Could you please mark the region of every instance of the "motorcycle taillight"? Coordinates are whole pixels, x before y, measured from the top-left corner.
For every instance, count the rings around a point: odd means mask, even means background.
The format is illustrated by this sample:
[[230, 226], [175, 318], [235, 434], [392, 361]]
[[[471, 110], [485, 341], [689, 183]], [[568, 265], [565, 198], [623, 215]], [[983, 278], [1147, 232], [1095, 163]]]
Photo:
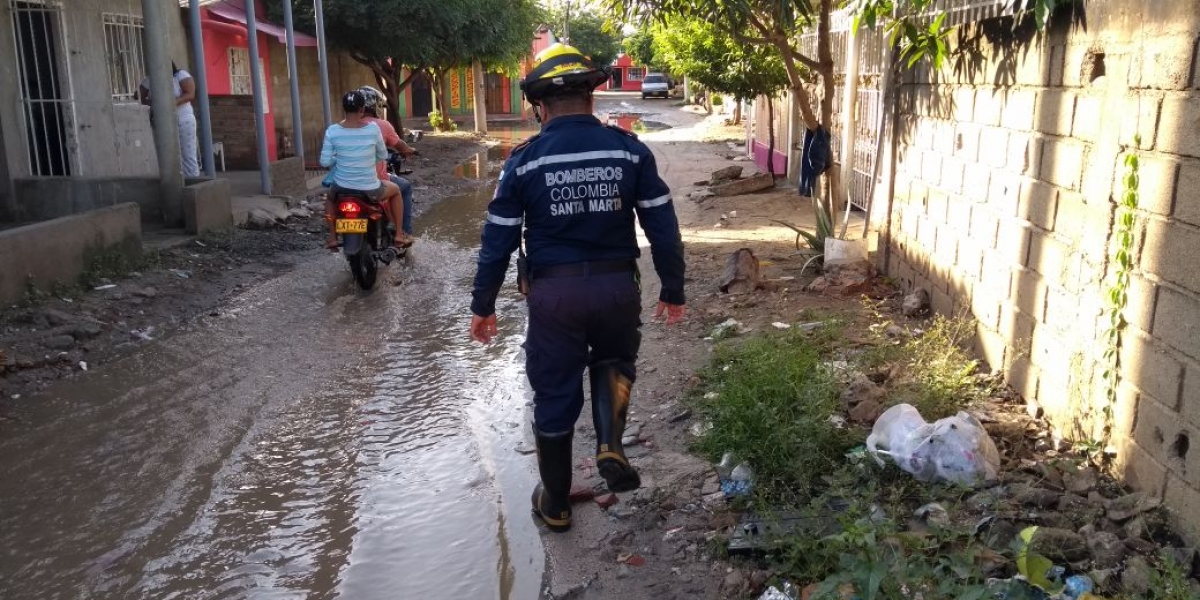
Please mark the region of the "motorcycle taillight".
[[352, 218], [356, 218], [361, 209], [357, 202], [347, 201], [339, 203], [339, 212], [348, 217]]

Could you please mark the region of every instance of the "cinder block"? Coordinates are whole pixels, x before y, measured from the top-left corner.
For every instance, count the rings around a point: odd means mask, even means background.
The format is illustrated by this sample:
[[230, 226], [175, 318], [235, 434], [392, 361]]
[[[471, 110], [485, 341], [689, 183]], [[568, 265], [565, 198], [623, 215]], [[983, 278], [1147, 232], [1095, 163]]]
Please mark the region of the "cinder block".
[[1082, 195], [1075, 192], [1059, 191], [1053, 230], [1065, 240], [1081, 241], [1098, 238], [1106, 239], [1109, 229], [1111, 212], [1108, 204], [1087, 203]]
[[940, 286], [933, 287], [930, 299], [930, 305], [933, 312], [941, 315], [950, 316], [954, 314], [954, 299], [947, 291]]
[[1167, 476], [1166, 468], [1135, 442], [1129, 441], [1119, 455], [1116, 467], [1123, 480], [1136, 490], [1143, 492], [1152, 497], [1162, 499], [1165, 491]]
[[1023, 221], [1014, 218], [1012, 219], [1001, 219], [999, 226], [996, 248], [997, 252], [1013, 265], [1025, 265], [1028, 260], [1032, 227]]
[[1008, 156], [1008, 131], [997, 127], [983, 127], [980, 131], [980, 162], [995, 167], [1005, 167]]
[[1195, 296], [1179, 292], [1163, 286], [1158, 291], [1154, 313], [1154, 325], [1153, 332], [1155, 336], [1182, 353], [1193, 358], [1200, 359], [1200, 303]]
[[984, 250], [979, 241], [974, 239], [969, 236], [961, 236], [958, 242], [957, 257], [956, 262], [962, 274], [972, 280], [977, 280], [981, 278], [982, 260]]
[[1179, 168], [1173, 202], [1173, 216], [1179, 220], [1194, 225], [1200, 226], [1200, 160], [1188, 159], [1180, 159]]
[[1022, 183], [1016, 216], [1046, 230], [1053, 230], [1058, 201], [1058, 190], [1054, 186], [1039, 180], [1028, 179]]
[[937, 232], [934, 250], [934, 254], [939, 263], [947, 267], [946, 278], [948, 279], [950, 274], [949, 271], [957, 261], [958, 233], [950, 227], [945, 225], [937, 226]]
[[[1055, 329], [1044, 324], [1035, 326], [1030, 345], [1030, 360], [1041, 369], [1043, 373], [1058, 373], [1062, 376], [1054, 379], [1065, 384], [1070, 366], [1071, 353], [1068, 346]], [[1044, 386], [1042, 392], [1046, 391]]]
[[1010, 298], [1016, 308], [1035, 319], [1041, 319], [1044, 313], [1047, 288], [1045, 281], [1039, 274], [1031, 270], [1023, 268], [1013, 268], [1012, 273], [1012, 279], [1010, 285]]
[[967, 162], [974, 162], [978, 160], [979, 154], [980, 128], [977, 124], [971, 123], [969, 120], [957, 122], [955, 133], [955, 156]]
[[1078, 190], [1084, 166], [1085, 145], [1072, 140], [1046, 140], [1037, 177], [1060, 187], [1073, 190]]
[[1049, 78], [1048, 85], [1051, 87], [1062, 87], [1064, 84], [1065, 59], [1066, 49], [1065, 45], [1053, 45], [1050, 49], [1049, 72]]
[[1152, 218], [1146, 220], [1145, 237], [1140, 258], [1141, 269], [1157, 274], [1164, 279], [1193, 291], [1200, 291], [1200, 269], [1195, 268], [1200, 262], [1200, 228], [1177, 222], [1169, 222]]
[[[973, 303], [973, 312], [977, 321], [976, 334], [974, 338], [973, 351], [993, 371], [1003, 368], [1005, 361], [1005, 353], [1007, 348], [1003, 336], [996, 332], [994, 326], [989, 326], [984, 322], [985, 314], [994, 314], [998, 316], [999, 310], [998, 303], [985, 302], [983, 306]], [[975, 303], [980, 302], [976, 298]]]
[[1099, 139], [1101, 129], [1106, 124], [1103, 118], [1103, 97], [1099, 95], [1089, 94], [1078, 95], [1076, 102], [1074, 119], [1071, 132], [1073, 137], [1089, 142], [1095, 142]]
[[1136, 118], [1125, 118], [1120, 120], [1121, 131], [1120, 138], [1120, 143], [1125, 146], [1135, 146], [1135, 137], [1140, 136], [1141, 142], [1137, 147], [1144, 150], [1154, 147], [1158, 128], [1159, 114], [1162, 98], [1144, 93], [1126, 98], [1125, 115], [1136, 115]]
[[1179, 417], [1178, 413], [1163, 405], [1143, 396], [1138, 405], [1138, 412], [1134, 435], [1135, 441], [1170, 472], [1176, 474], [1192, 485], [1200, 485], [1200, 452], [1193, 452], [1192, 442], [1200, 437], [1200, 431], [1191, 427]]
[[970, 236], [985, 248], [995, 248], [996, 241], [999, 224], [999, 218], [994, 211], [985, 205], [976, 205], [972, 207], [968, 229]]
[[[1139, 199], [1138, 205], [1140, 209], [1164, 216], [1172, 215], [1172, 208], [1179, 172], [1179, 163], [1174, 159], [1152, 155], [1141, 155], [1139, 159], [1139, 181], [1138, 185]], [[1121, 198], [1124, 192], [1125, 170], [1122, 163], [1122, 170], [1115, 179], [1114, 197]]]
[[189, 233], [196, 234], [208, 231], [226, 229], [234, 227], [229, 182], [220, 178], [187, 185], [183, 191], [183, 203], [185, 230]]
[[1004, 104], [1002, 88], [986, 87], [978, 89], [975, 95], [974, 121], [982, 125], [999, 126]]
[[1195, 133], [1200, 130], [1200, 97], [1191, 96], [1183, 97], [1170, 96], [1163, 100], [1156, 147], [1162, 151], [1196, 158], [1200, 156], [1200, 136]]
[[1072, 252], [1069, 246], [1054, 238], [1052, 234], [1035, 230], [1031, 232], [1029, 253], [1025, 266], [1040, 273], [1046, 281], [1059, 286], [1069, 275], [1070, 258]]
[[987, 166], [972, 160], [966, 162], [963, 177], [963, 188], [962, 192], [967, 198], [973, 202], [981, 203], [987, 201], [990, 182], [991, 171]]
[[1005, 303], [1010, 297], [1011, 287], [1014, 265], [997, 252], [986, 252], [982, 253], [979, 282], [975, 289], [976, 296], [983, 295]]
[[933, 150], [944, 157], [953, 156], [956, 149], [955, 131], [955, 126], [953, 122], [948, 120], [939, 120], [934, 123], [933, 128], [934, 135], [933, 140]]
[[947, 218], [949, 201], [949, 196], [946, 192], [936, 189], [930, 189], [927, 194], [926, 213], [927, 218], [933, 223], [939, 225], [944, 224]]
[[1080, 300], [1079, 296], [1057, 287], [1052, 287], [1047, 290], [1044, 308], [1044, 313], [1041, 317], [1041, 322], [1059, 331], [1070, 331], [1075, 337], [1084, 338], [1088, 332], [1081, 330], [1079, 325], [1088, 319], [1079, 309]]
[[1173, 515], [1180, 521], [1179, 526], [1181, 530], [1195, 531], [1200, 530], [1200, 490], [1194, 485], [1189, 485], [1183, 478], [1173, 475], [1168, 475], [1164, 495], [1164, 504], [1171, 510]]
[[989, 180], [988, 201], [992, 208], [1000, 215], [1015, 215], [1021, 184], [1023, 180], [1020, 176], [1003, 170], [993, 170]]
[[1138, 87], [1166, 90], [1183, 90], [1189, 86], [1192, 66], [1194, 60], [1196, 47], [1196, 37], [1194, 33], [1186, 36], [1147, 36], [1143, 50], [1140, 54], [1147, 66], [1141, 70], [1141, 78]]
[[1080, 184], [1080, 191], [1087, 202], [1100, 203], [1106, 203], [1111, 201], [1113, 187], [1120, 169], [1119, 164], [1119, 153], [1115, 144], [1106, 144], [1102, 143], [1090, 146], [1085, 153], [1084, 167]]
[[953, 111], [953, 119], [959, 123], [972, 121], [974, 113], [974, 101], [976, 90], [971, 87], [959, 87], [954, 90], [952, 95]]
[[1188, 360], [1185, 363], [1185, 377], [1181, 397], [1180, 410], [1183, 417], [1191, 427], [1200, 429], [1200, 363]]
[[941, 166], [940, 183], [940, 187], [944, 190], [952, 194], [958, 194], [962, 192], [963, 188], [964, 171], [965, 167], [963, 162], [954, 158], [944, 158]]
[[1013, 130], [1028, 131], [1033, 129], [1034, 123], [1037, 95], [1033, 90], [1017, 89], [1011, 89], [1006, 92], [1003, 103], [1001, 122], [1002, 127]]
[[1182, 364], [1177, 358], [1166, 351], [1165, 347], [1153, 341], [1144, 332], [1128, 326], [1122, 336], [1121, 359], [1122, 368], [1125, 378], [1146, 395], [1153, 398], [1172, 410], [1177, 408], [1182, 385], [1183, 369]]
[[936, 185], [940, 181], [942, 164], [945, 156], [933, 151], [923, 151], [921, 161], [921, 179], [932, 185]]
[[1018, 132], [1011, 132], [1009, 136], [1005, 166], [1009, 171], [1022, 174], [1032, 173], [1037, 167], [1030, 167], [1037, 164], [1032, 162], [1034, 144], [1029, 134]]
[[1159, 289], [1156, 284], [1138, 275], [1131, 275], [1127, 292], [1127, 303], [1123, 313], [1125, 320], [1136, 327], [1150, 333], [1157, 334], [1158, 329], [1154, 326], [1156, 308]]
[[1010, 359], [1011, 364], [1008, 370], [1008, 382], [1013, 389], [1018, 392], [1027, 403], [1036, 403], [1038, 395], [1038, 382], [1040, 370], [1026, 358], [1021, 357], [1014, 359]]
[[1075, 92], [1067, 90], [1043, 90], [1037, 97], [1036, 122], [1038, 131], [1048, 135], [1061, 136], [1069, 136], [1072, 128], [1075, 102]]

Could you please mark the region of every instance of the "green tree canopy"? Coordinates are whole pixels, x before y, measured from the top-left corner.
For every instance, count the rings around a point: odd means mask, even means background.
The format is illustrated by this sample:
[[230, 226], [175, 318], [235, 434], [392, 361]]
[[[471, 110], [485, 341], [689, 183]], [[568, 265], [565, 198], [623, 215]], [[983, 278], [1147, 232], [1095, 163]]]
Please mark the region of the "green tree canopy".
[[671, 67], [666, 62], [655, 50], [655, 27], [651, 24], [645, 24], [630, 36], [625, 38], [623, 45], [625, 51], [636, 64], [644, 65], [655, 71], [671, 71]]
[[567, 22], [565, 12], [560, 8], [551, 13], [551, 27], [560, 38], [567, 37], [569, 44], [575, 47], [600, 65], [609, 65], [615, 60], [621, 50], [621, 36], [601, 15], [588, 10], [573, 10], [570, 14], [568, 26], [564, 27]]
[[741, 44], [710, 23], [696, 19], [670, 17], [664, 23], [654, 25], [651, 33], [655, 55], [667, 65], [671, 72], [686, 76], [709, 89], [744, 100], [763, 95], [772, 95], [788, 86], [788, 77], [778, 54], [768, 47]]
[[[436, 76], [454, 67], [467, 65], [478, 58], [488, 69], [515, 71], [521, 59], [528, 55], [536, 27], [546, 18], [535, 0], [376, 0], [370, 3], [359, 0], [324, 0], [325, 26], [328, 43], [332, 48], [344, 51], [355, 60], [371, 69], [380, 87], [394, 107], [401, 92], [419, 72], [428, 72]], [[314, 30], [314, 21], [312, 0], [292, 0], [298, 29]], [[278, 14], [282, 0], [271, 0], [272, 14]], [[390, 113], [389, 118], [398, 125], [398, 120]]]

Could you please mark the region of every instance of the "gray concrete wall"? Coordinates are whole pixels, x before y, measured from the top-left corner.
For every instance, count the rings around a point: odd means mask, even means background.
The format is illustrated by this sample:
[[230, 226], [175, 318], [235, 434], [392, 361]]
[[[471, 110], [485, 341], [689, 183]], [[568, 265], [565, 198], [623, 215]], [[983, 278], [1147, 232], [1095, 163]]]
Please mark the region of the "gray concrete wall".
[[233, 228], [230, 185], [228, 180], [214, 179], [212, 180], [190, 180], [183, 191], [183, 198], [185, 229], [188, 233], [199, 234], [207, 231]]
[[[1197, 49], [1200, 32], [1200, 1], [1113, 0], [1083, 4], [1081, 20], [1057, 19], [1045, 34], [997, 20], [962, 29], [955, 42], [963, 52], [937, 73], [925, 67], [906, 74], [901, 93], [896, 192], [887, 222], [887, 272], [907, 286], [928, 289], [938, 313], [969, 312], [978, 320], [978, 352], [1071, 440], [1103, 439], [1105, 426], [1112, 425], [1110, 441], [1118, 450], [1117, 466], [1128, 482], [1162, 499], [1195, 527], [1200, 527], [1200, 444], [1200, 376], [1200, 279], [1194, 266], [1200, 257], [1200, 78]], [[1141, 159], [1140, 204], [1135, 221], [1134, 262], [1120, 354], [1122, 380], [1115, 405], [1110, 405], [1103, 376], [1109, 314], [1105, 302], [1114, 277], [1113, 231], [1129, 153]]]
[[30, 282], [44, 288], [56, 282], [73, 283], [86, 268], [91, 258], [99, 251], [117, 251], [135, 255], [141, 252], [141, 229], [139, 209], [136, 204], [127, 203], [90, 212], [0, 231], [0, 263], [6, 266], [0, 270], [0, 302], [7, 304], [19, 300], [25, 292]]
[[13, 221], [19, 223], [34, 222], [62, 217], [126, 203], [134, 203], [140, 207], [141, 218], [147, 222], [162, 222], [162, 213], [158, 178], [145, 177], [101, 178], [63, 177], [18, 178], [15, 183], [18, 196], [29, 201], [23, 202]]
[[20, 96], [14, 36], [12, 26], [13, 20], [9, 2], [0, 3], [0, 161], [4, 161], [0, 168], [0, 222], [9, 221], [16, 210], [16, 201], [15, 192], [12, 186], [12, 178], [23, 173], [28, 173], [28, 168], [20, 108]]

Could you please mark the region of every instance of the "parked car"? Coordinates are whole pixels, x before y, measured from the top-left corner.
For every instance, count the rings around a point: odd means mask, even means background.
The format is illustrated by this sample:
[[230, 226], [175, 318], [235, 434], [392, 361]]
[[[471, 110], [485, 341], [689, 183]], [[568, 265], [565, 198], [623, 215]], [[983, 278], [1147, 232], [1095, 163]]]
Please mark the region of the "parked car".
[[671, 83], [665, 74], [658, 73], [648, 73], [642, 81], [641, 94], [642, 98], [645, 99], [651, 96], [657, 96], [665, 98], [669, 98], [671, 93]]

